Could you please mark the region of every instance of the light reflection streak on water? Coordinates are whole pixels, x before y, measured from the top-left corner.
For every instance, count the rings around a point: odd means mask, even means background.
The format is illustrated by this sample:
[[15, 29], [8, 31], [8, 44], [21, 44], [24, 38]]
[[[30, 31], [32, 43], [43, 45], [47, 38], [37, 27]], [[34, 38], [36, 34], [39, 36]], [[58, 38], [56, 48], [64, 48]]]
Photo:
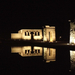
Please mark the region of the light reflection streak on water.
[[75, 51], [71, 50], [70, 51], [70, 57], [71, 69], [75, 70]]

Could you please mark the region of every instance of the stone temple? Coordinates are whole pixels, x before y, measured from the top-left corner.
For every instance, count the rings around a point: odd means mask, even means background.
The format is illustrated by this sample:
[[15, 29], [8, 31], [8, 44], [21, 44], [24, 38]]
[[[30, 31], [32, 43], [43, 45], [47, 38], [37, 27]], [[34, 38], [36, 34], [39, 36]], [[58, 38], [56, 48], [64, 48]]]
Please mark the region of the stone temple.
[[56, 41], [55, 27], [56, 26], [52, 26], [46, 25], [45, 26], [42, 31], [42, 29], [22, 29], [17, 32], [19, 33], [11, 33], [11, 39], [15, 39], [13, 40], [17, 39], [28, 40], [32, 40], [32, 39], [36, 40], [40, 40], [52, 42]]
[[73, 22], [70, 21], [70, 38], [69, 43], [75, 43], [75, 21]]

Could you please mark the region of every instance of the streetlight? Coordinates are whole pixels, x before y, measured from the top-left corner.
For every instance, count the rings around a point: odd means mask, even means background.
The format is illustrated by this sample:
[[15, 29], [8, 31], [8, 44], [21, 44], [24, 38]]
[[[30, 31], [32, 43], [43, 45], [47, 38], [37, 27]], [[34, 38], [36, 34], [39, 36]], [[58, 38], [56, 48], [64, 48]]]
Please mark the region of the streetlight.
[[69, 45], [69, 43], [66, 44]]
[[62, 36], [58, 37], [61, 38], [61, 37]]

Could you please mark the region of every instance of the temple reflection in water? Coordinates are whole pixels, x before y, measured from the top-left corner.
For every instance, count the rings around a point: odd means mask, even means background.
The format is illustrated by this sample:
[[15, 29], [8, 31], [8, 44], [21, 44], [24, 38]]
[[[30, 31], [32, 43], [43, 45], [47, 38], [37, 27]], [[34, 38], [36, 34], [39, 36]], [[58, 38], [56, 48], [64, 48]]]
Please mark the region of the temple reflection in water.
[[71, 69], [74, 69], [75, 71], [75, 51], [71, 50], [70, 51], [70, 59], [71, 65]]
[[44, 60], [45, 58], [46, 62], [55, 61], [56, 59], [56, 49], [52, 48], [44, 48]]
[[56, 59], [56, 49], [52, 48], [48, 48], [44, 47], [45, 48], [41, 47], [33, 46], [34, 47], [30, 46], [25, 46], [21, 47], [11, 47], [11, 53], [18, 53], [23, 57], [36, 56], [43, 56], [46, 61], [46, 63], [50, 62], [51, 61], [55, 61]]

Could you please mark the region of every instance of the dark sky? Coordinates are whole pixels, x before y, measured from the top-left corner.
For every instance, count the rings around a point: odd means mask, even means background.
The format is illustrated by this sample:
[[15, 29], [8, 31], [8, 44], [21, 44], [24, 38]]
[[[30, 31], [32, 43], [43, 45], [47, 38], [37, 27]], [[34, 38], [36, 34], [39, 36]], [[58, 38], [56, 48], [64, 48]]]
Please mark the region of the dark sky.
[[27, 1], [27, 0], [23, 2], [24, 1], [21, 1], [17, 0], [19, 1], [15, 1], [7, 2], [9, 1], [3, 2], [1, 4], [1, 18], [0, 33], [1, 33], [0, 36], [5, 36], [10, 35], [11, 32], [16, 32], [21, 29], [24, 28], [22, 29], [27, 28], [40, 28], [45, 25], [47, 24], [56, 26], [56, 30], [58, 34], [59, 35], [63, 35], [66, 30], [66, 34], [67, 33], [69, 28], [68, 19], [74, 20], [75, 16], [74, 17], [75, 13], [74, 4], [75, 6], [74, 2], [66, 1], [55, 1], [57, 2], [51, 1], [36, 1], [38, 0], [32, 1]]

